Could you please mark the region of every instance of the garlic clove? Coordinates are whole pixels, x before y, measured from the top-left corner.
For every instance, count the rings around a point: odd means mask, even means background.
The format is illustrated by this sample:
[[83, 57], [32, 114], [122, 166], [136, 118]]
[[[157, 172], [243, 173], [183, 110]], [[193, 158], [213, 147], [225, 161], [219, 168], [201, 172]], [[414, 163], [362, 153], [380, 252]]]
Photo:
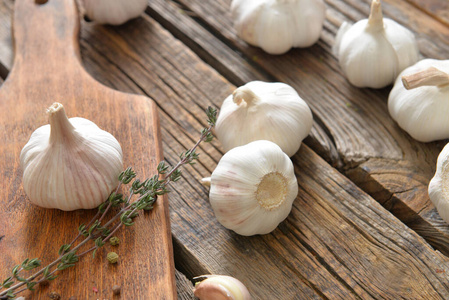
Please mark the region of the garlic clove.
[[407, 67], [417, 62], [419, 57], [419, 52], [416, 40], [412, 32], [394, 21], [393, 20], [382, 17], [381, 5], [379, 0], [372, 0], [370, 19], [365, 19], [358, 22], [351, 26], [344, 22], [337, 34], [333, 50], [337, 57], [340, 65], [349, 82], [355, 86], [360, 87], [381, 88], [393, 83], [398, 74]]
[[39, 206], [47, 208], [57, 208], [63, 210], [88, 209], [96, 207], [106, 200], [111, 192], [118, 184], [118, 175], [123, 170], [122, 155], [122, 150], [117, 140], [109, 133], [100, 129], [91, 121], [81, 118], [74, 118], [68, 119], [61, 104], [55, 103], [48, 110], [50, 124], [40, 127], [31, 135], [30, 139], [22, 150], [20, 157], [21, 166], [23, 170], [23, 187], [31, 202]]
[[332, 47], [332, 52], [337, 58], [339, 55], [339, 49], [343, 35], [344, 37], [346, 33], [351, 27], [351, 25], [349, 23], [345, 22], [343, 22], [338, 31], [336, 36], [334, 45]]
[[120, 25], [132, 19], [136, 18], [142, 14], [147, 6], [148, 2], [147, 0], [82, 0], [86, 15], [88, 16], [88, 18], [100, 24]]
[[201, 300], [250, 300], [251, 298], [248, 290], [243, 283], [233, 277], [221, 275], [204, 275], [193, 279], [202, 278], [207, 278], [200, 282], [195, 285], [194, 294], [197, 297]]
[[294, 47], [308, 47], [316, 43], [320, 36], [325, 18], [325, 6], [323, 0], [233, 0], [231, 4], [231, 14], [234, 24], [238, 36], [251, 45], [260, 47], [266, 52], [270, 54], [282, 54]]
[[429, 184], [428, 191], [430, 199], [435, 206], [439, 214], [443, 220], [447, 223], [449, 223], [449, 143], [443, 149], [439, 155], [437, 160], [436, 171], [435, 175], [431, 180]]
[[210, 203], [217, 219], [223, 226], [234, 231], [238, 234], [248, 236], [258, 234], [266, 234], [272, 231], [287, 217], [291, 210], [292, 204], [298, 194], [298, 187], [292, 163], [288, 156], [275, 144], [271, 142], [260, 140], [232, 149], [223, 156], [211, 176]]
[[270, 83], [259, 81], [252, 81], [236, 89], [232, 95], [225, 99], [220, 110], [215, 130], [218, 139], [222, 144], [226, 152], [237, 146], [244, 145], [250, 142], [258, 140], [269, 140], [279, 145], [288, 156], [293, 156], [299, 149], [303, 139], [309, 134], [312, 127], [313, 121], [312, 113], [306, 102], [302, 99], [292, 87], [283, 83]]

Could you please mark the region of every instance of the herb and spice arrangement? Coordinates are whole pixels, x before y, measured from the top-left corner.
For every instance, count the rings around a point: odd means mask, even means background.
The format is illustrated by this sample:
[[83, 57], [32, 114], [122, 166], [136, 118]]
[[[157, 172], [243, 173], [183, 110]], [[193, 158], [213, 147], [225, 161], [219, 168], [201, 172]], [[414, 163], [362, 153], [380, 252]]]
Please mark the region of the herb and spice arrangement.
[[[65, 269], [76, 270], [80, 263], [101, 261], [112, 270], [122, 270], [122, 263], [131, 258], [120, 249], [130, 243], [128, 232], [141, 232], [149, 229], [136, 225], [144, 218], [147, 225], [162, 215], [153, 214], [171, 188], [180, 193], [185, 205], [204, 209], [216, 219], [198, 223], [179, 202], [173, 215], [188, 223], [190, 233], [205, 237], [198, 227], [212, 227], [218, 243], [230, 243], [226, 247], [217, 246], [222, 252], [214, 251], [214, 239], [205, 241], [211, 253], [201, 252], [206, 258], [209, 254], [218, 264], [225, 262], [224, 275], [204, 275], [191, 279], [196, 284], [192, 291], [199, 300], [235, 299], [248, 300], [263, 281], [260, 276], [243, 276], [233, 264], [237, 262], [229, 253], [237, 249], [245, 260], [274, 258], [266, 264], [292, 264], [281, 272], [286, 276], [304, 275], [320, 293], [323, 288], [310, 271], [321, 276], [341, 261], [338, 251], [331, 242], [332, 223], [317, 221], [318, 231], [312, 228], [316, 218], [314, 205], [319, 206], [332, 217], [340, 218], [345, 231], [361, 226], [350, 197], [361, 197], [364, 206], [370, 201], [345, 181], [335, 180], [339, 188], [333, 190], [334, 176], [329, 184], [317, 177], [312, 180], [309, 164], [299, 157], [310, 152], [308, 146], [300, 146], [312, 130], [312, 124], [324, 122], [320, 117], [313, 119], [311, 106], [315, 115], [317, 109], [313, 102], [321, 96], [303, 97], [304, 91], [281, 82], [251, 81], [237, 88], [222, 103], [219, 113], [211, 107], [207, 111], [207, 125], [193, 147], [182, 153], [171, 168], [164, 160], [155, 166], [154, 174], [139, 179], [134, 168], [124, 168], [129, 161], [141, 165], [139, 148], [129, 147], [118, 125], [95, 117], [96, 123], [80, 117], [67, 118], [86, 104], [74, 105], [61, 98], [46, 111], [50, 124], [36, 129], [20, 153], [23, 191], [27, 196], [26, 200], [41, 207], [66, 211], [68, 216], [78, 209], [95, 209], [95, 217], [74, 228], [74, 236], [63, 243], [51, 261], [25, 257], [10, 270], [9, 277], [0, 282], [0, 299], [14, 298], [63, 276]], [[387, 103], [391, 118], [404, 130], [403, 135], [424, 142], [447, 139], [445, 94], [449, 81], [444, 61], [429, 59], [419, 61], [418, 46], [412, 31], [382, 16], [380, 1], [372, 0], [370, 17], [351, 26], [344, 22], [335, 38], [334, 53], [336, 65], [356, 91], [358, 87], [383, 88], [395, 82]], [[244, 41], [270, 54], [280, 55], [295, 47], [309, 47], [319, 40], [325, 17], [324, 1], [235, 1], [229, 6], [236, 33]], [[198, 160], [197, 149], [202, 142], [211, 142], [213, 126], [219, 143], [212, 167], [198, 177], [198, 169], [189, 174], [188, 185], [200, 182], [211, 188], [197, 188], [209, 195], [208, 199], [188, 199], [192, 194], [168, 186], [181, 179], [181, 168]], [[135, 0], [125, 9], [122, 1], [109, 2], [82, 0], [87, 18], [99, 24], [122, 24], [142, 13], [150, 4]], [[428, 192], [440, 215], [447, 222], [449, 198], [446, 191], [448, 151], [446, 146], [438, 159], [435, 176], [430, 183]], [[376, 222], [384, 216], [380, 213], [375, 216], [363, 215], [377, 228], [367, 232], [360, 230], [363, 239], [380, 228], [391, 228]], [[185, 265], [200, 274], [206, 269], [214, 269], [195, 257]], [[107, 291], [115, 297], [129, 297], [130, 290], [114, 283]], [[355, 246], [358, 232], [352, 232], [352, 236], [342, 248], [355, 253], [366, 245]], [[147, 112], [148, 106], [134, 106], [147, 100], [139, 99], [123, 108], [133, 107], [133, 112]], [[124, 118], [133, 121], [132, 128], [148, 128], [156, 124]], [[330, 168], [323, 171], [322, 164], [316, 164], [316, 172], [326, 179]], [[383, 243], [382, 236], [374, 248], [368, 248], [382, 261], [378, 246]], [[338, 260], [327, 261], [326, 250], [333, 250]], [[126, 49], [127, 55], [142, 63], [132, 49]], [[51, 292], [48, 297], [58, 299], [70, 296]], [[319, 197], [328, 197], [331, 201], [314, 203]], [[294, 259], [304, 251], [305, 261]], [[295, 290], [301, 283], [285, 287]], [[298, 203], [304, 196], [304, 210]], [[144, 253], [146, 257], [158, 257], [153, 253]], [[101, 293], [97, 287], [89, 287], [95, 293]], [[251, 247], [253, 243], [262, 247], [257, 250]], [[325, 270], [318, 269], [321, 263], [326, 264]], [[170, 137], [177, 140], [177, 135], [169, 132]], [[296, 223], [305, 225], [297, 231]], [[34, 121], [33, 130], [41, 124]], [[116, 30], [123, 34], [127, 27]], [[182, 4], [176, 2], [176, 7], [185, 8]], [[223, 99], [233, 89], [227, 89]], [[109, 111], [109, 101], [103, 109]], [[190, 244], [192, 252], [199, 250]], [[251, 284], [250, 290], [242, 282]], [[159, 235], [148, 238], [158, 240]], [[110, 132], [119, 133], [116, 138]], [[274, 244], [279, 248], [269, 249]]]
[[[163, 160], [157, 167], [157, 174], [150, 178], [143, 180], [136, 178], [136, 174], [131, 167], [119, 173], [117, 177], [118, 185], [105, 201], [98, 205], [98, 213], [86, 224], [81, 224], [78, 229], [78, 233], [71, 242], [61, 245], [58, 253], [59, 257], [52, 262], [45, 265], [37, 258], [30, 259], [26, 258], [22, 263], [15, 266], [11, 272], [11, 276], [2, 281], [0, 293], [0, 299], [14, 298], [25, 290], [34, 290], [38, 284], [56, 279], [61, 271], [75, 266], [82, 257], [90, 253], [95, 257], [97, 250], [105, 245], [108, 241], [112, 244], [118, 244], [119, 240], [113, 237], [120, 228], [134, 226], [134, 219], [141, 213], [152, 209], [158, 197], [169, 193], [168, 185], [181, 179], [181, 167], [190, 164], [194, 164], [200, 155], [195, 151], [201, 142], [210, 142], [213, 138], [211, 131], [216, 122], [217, 112], [214, 108], [209, 108], [206, 113], [209, 126], [202, 131], [199, 139], [192, 148], [180, 154], [180, 159], [175, 166], [170, 167]], [[74, 152], [84, 154], [101, 149], [94, 143], [99, 141], [98, 133], [101, 137], [106, 136], [113, 145], [118, 144], [113, 136], [101, 130], [88, 120], [77, 118], [67, 119], [63, 107], [60, 103], [55, 103], [48, 109], [50, 124], [40, 128], [32, 136], [29, 143], [24, 149], [28, 155], [33, 142], [39, 134], [45, 135], [46, 139], [41, 137], [38, 141], [50, 143], [49, 147], [42, 147], [50, 152], [54, 148], [58, 148], [63, 155], [68, 154], [64, 151], [71, 138], [82, 135], [81, 124], [86, 124], [94, 129], [90, 128], [89, 136], [83, 136], [84, 141], [77, 141], [76, 144], [85, 149]], [[60, 168], [68, 166], [66, 162], [55, 157], [60, 163], [58, 168], [43, 170], [47, 174], [41, 175], [49, 179], [41, 189], [45, 191], [51, 189], [57, 176]], [[119, 258], [115, 252], [110, 252], [107, 256], [108, 261], [113, 264], [117, 262]], [[43, 203], [51, 203], [52, 196], [40, 195], [39, 200]], [[120, 193], [122, 186], [130, 185], [128, 194], [124, 195]], [[54, 199], [68, 205], [72, 199], [67, 199], [55, 197]], [[120, 207], [119, 211], [110, 216], [111, 208]], [[67, 155], [65, 159], [76, 160], [76, 155]], [[118, 147], [112, 147], [116, 152], [120, 152], [119, 161], [121, 165], [121, 152]], [[81, 196], [80, 200], [91, 200], [91, 198]], [[22, 274], [28, 271], [36, 272], [29, 275]], [[70, 189], [63, 194], [68, 194], [76, 189]], [[38, 153], [33, 156], [41, 155], [45, 158], [45, 154]], [[104, 173], [108, 173], [111, 168], [106, 168]], [[84, 174], [80, 179], [89, 176]], [[62, 133], [63, 129], [69, 132]], [[50, 158], [55, 159], [54, 154]]]

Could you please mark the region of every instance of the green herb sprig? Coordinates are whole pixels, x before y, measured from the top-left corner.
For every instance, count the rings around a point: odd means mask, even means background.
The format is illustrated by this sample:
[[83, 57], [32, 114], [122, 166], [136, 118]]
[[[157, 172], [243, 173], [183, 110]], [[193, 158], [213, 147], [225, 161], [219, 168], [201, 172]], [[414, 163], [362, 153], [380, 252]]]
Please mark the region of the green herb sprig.
[[[201, 142], [210, 142], [213, 138], [211, 131], [217, 120], [217, 110], [211, 107], [206, 110], [208, 126], [202, 130], [200, 138], [192, 148], [180, 154], [180, 159], [174, 167], [170, 167], [165, 161], [161, 161], [157, 167], [157, 174], [143, 181], [136, 179], [136, 174], [131, 167], [120, 173], [118, 186], [105, 202], [100, 205], [96, 214], [89, 223], [79, 225], [78, 233], [70, 243], [62, 245], [58, 252], [58, 258], [35, 273], [27, 277], [22, 277], [22, 271], [30, 271], [41, 267], [41, 262], [38, 258], [24, 260], [21, 264], [17, 265], [12, 269], [11, 276], [0, 283], [0, 299], [12, 299], [25, 290], [34, 290], [35, 286], [45, 281], [50, 281], [57, 278], [59, 272], [76, 265], [81, 257], [91, 252], [94, 258], [98, 249], [102, 247], [123, 226], [128, 227], [134, 225], [134, 220], [141, 211], [152, 209], [158, 197], [169, 193], [168, 184], [179, 180], [182, 174], [180, 168], [187, 164], [194, 164], [200, 155], [196, 151]], [[103, 221], [112, 207], [122, 207], [108, 222]], [[127, 197], [119, 193], [121, 186], [131, 184]], [[90, 242], [94, 245], [80, 253], [82, 247]], [[76, 243], [81, 238], [80, 242]]]

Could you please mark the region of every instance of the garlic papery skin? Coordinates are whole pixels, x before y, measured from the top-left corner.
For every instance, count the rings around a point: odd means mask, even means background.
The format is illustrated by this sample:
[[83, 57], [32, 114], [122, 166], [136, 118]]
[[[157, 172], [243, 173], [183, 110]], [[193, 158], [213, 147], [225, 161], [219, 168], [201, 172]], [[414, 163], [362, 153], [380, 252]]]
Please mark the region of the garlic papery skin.
[[294, 155], [299, 149], [303, 139], [310, 133], [313, 122], [312, 112], [307, 104], [290, 85], [282, 83], [270, 83], [259, 81], [252, 81], [236, 89], [233, 94], [226, 98], [222, 104], [215, 128], [217, 138], [222, 144], [225, 151], [258, 140], [268, 140], [273, 142], [280, 146], [283, 151], [290, 157]]
[[371, 12], [369, 18], [360, 21], [351, 26], [346, 22], [342, 24], [337, 34], [333, 50], [338, 59], [343, 72], [351, 84], [357, 87], [381, 88], [393, 83], [401, 71], [417, 62], [419, 58], [419, 51], [416, 40], [413, 33], [409, 30], [401, 25], [390, 19], [382, 17], [381, 5], [379, 0], [373, 0], [371, 6]]
[[[422, 142], [429, 142], [449, 138], [449, 81], [448, 77], [449, 69], [449, 60], [424, 59], [412, 66], [404, 70], [398, 77], [390, 93], [388, 100], [388, 109], [391, 116], [398, 124], [405, 131], [416, 140]], [[404, 83], [408, 85], [410, 89], [406, 89]]]
[[139, 17], [143, 13], [146, 8], [148, 4], [148, 0], [82, 0], [86, 15], [90, 19], [100, 24], [120, 25], [132, 19]]
[[237, 279], [229, 276], [219, 275], [206, 275], [194, 278], [194, 280], [199, 278], [204, 279], [195, 285], [194, 294], [197, 297], [201, 300], [251, 300], [251, 297], [249, 291], [243, 283]]
[[270, 54], [282, 54], [294, 47], [298, 47], [302, 48], [311, 46], [318, 41], [322, 30], [325, 17], [325, 6], [323, 0], [233, 0], [231, 4], [231, 14], [234, 24], [238, 36], [251, 45], [260, 47], [266, 52]]
[[295, 176], [292, 162], [279, 146], [269, 141], [262, 140], [250, 143], [246, 145], [234, 148], [223, 156], [211, 176], [211, 186], [209, 196], [211, 205], [217, 219], [223, 226], [241, 235], [248, 236], [259, 234], [266, 234], [272, 231], [287, 217], [291, 210], [292, 204], [298, 193], [298, 185]]
[[47, 110], [50, 125], [45, 125], [34, 131], [29, 140], [21, 152], [20, 161], [23, 172], [23, 187], [31, 202], [45, 208], [55, 208], [67, 211], [79, 209], [89, 209], [97, 207], [106, 200], [111, 192], [118, 184], [118, 177], [123, 168], [122, 150], [118, 141], [109, 133], [102, 130], [92, 122], [83, 118], [75, 118], [67, 119], [63, 105], [55, 103]]
[[429, 184], [428, 190], [429, 196], [432, 202], [435, 206], [438, 212], [441, 217], [445, 222], [449, 223], [449, 143], [443, 149], [439, 155], [437, 160], [436, 171], [435, 175], [431, 180]]

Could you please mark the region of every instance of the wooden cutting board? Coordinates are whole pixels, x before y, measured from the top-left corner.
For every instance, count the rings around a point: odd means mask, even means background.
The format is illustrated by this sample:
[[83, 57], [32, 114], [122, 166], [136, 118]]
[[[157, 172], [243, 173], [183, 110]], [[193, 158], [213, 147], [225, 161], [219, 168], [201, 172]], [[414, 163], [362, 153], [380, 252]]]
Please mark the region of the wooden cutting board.
[[[80, 62], [78, 38], [79, 30], [79, 17], [77, 8], [74, 0], [51, 0], [43, 4], [37, 4], [43, 0], [16, 0], [13, 27], [15, 55], [13, 68], [0, 90], [0, 192], [0, 281], [11, 275], [12, 268], [27, 258], [40, 258], [44, 265], [58, 258], [58, 250], [61, 245], [69, 242], [77, 233], [78, 226], [89, 221], [96, 211], [81, 210], [70, 212], [40, 208], [30, 203], [22, 187], [22, 171], [19, 165], [20, 152], [34, 130], [47, 123], [46, 108], [56, 101], [64, 104], [68, 117], [81, 117], [91, 120], [101, 128], [113, 134], [121, 144], [124, 155], [124, 165], [133, 167], [141, 180], [153, 175], [158, 163], [163, 157], [161, 147], [159, 124], [156, 106], [152, 100], [146, 97], [118, 92], [95, 81], [83, 68]], [[112, 286], [121, 285], [121, 299], [176, 299], [176, 294], [172, 244], [167, 201], [165, 197], [159, 199], [153, 210], [138, 217], [134, 226], [120, 229], [117, 235], [122, 243], [117, 247], [107, 245], [98, 251], [95, 258], [90, 255], [85, 255], [75, 267], [62, 271], [59, 277], [49, 285], [38, 288], [34, 293], [24, 292], [23, 296], [32, 296], [26, 299], [48, 299], [47, 293], [56, 292], [65, 300], [74, 295], [78, 299], [112, 299]], [[118, 252], [120, 259], [116, 265], [109, 264], [105, 255], [110, 251]]]

